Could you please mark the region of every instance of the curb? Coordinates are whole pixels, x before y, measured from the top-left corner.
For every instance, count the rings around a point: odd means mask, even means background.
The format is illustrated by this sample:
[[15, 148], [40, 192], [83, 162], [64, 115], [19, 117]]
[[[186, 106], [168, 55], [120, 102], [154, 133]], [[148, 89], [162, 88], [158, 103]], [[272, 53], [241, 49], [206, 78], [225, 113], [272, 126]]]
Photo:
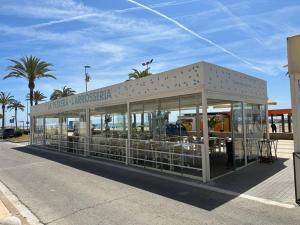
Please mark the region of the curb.
[[2, 219], [0, 219], [0, 225], [22, 225], [21, 221], [18, 217], [12, 216], [8, 216]]
[[22, 224], [20, 219], [17, 217], [11, 215], [9, 211], [1, 200], [0, 201], [0, 225], [20, 225]]

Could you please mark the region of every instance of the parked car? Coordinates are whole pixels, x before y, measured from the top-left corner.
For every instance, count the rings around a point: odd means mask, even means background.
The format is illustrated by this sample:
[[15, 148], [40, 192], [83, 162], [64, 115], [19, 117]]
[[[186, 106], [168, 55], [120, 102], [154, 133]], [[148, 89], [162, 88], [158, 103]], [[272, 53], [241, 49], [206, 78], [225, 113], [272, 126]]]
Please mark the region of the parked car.
[[0, 133], [0, 138], [7, 138], [14, 137], [15, 133], [15, 130], [12, 128], [6, 128], [2, 130], [1, 128]]
[[169, 123], [168, 125], [167, 123], [166, 130], [166, 134], [169, 136], [179, 136], [181, 134], [182, 136], [186, 136], [188, 135], [187, 130], [185, 126], [181, 124], [181, 125], [178, 123], [174, 124], [176, 123]]

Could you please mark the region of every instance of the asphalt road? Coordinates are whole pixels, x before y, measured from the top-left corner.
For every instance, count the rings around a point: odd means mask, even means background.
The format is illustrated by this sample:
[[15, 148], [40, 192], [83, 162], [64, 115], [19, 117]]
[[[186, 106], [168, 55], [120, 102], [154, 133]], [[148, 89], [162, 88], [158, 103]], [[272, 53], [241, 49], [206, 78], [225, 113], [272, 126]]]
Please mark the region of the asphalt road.
[[116, 224], [121, 225], [168, 224], [172, 225], [229, 224], [300, 224], [300, 208], [290, 209], [268, 205], [239, 197], [235, 197], [168, 180], [127, 169], [118, 164], [95, 162], [73, 157], [66, 155], [60, 155], [5, 142], [0, 142], [0, 181], [6, 185], [33, 214], [37, 216], [42, 223], [54, 225], [98, 225], [102, 224], [109, 225]]

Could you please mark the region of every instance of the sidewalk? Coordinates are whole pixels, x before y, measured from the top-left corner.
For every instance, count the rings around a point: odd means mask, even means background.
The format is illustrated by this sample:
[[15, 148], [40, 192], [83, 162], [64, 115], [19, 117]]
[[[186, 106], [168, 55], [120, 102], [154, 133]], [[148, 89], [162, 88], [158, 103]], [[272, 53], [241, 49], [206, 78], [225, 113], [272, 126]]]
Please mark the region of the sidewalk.
[[293, 169], [293, 161], [292, 157], [293, 149], [293, 141], [280, 140], [278, 144], [278, 149], [277, 151], [278, 159], [272, 163], [262, 163], [256, 162], [246, 167], [212, 181], [208, 185], [219, 188], [245, 194], [256, 197], [288, 204], [295, 204], [295, 197]]
[[[26, 221], [24, 217], [23, 219], [12, 205], [6, 198], [3, 193], [0, 192], [0, 225], [29, 225]], [[20, 217], [21, 219], [18, 218]]]

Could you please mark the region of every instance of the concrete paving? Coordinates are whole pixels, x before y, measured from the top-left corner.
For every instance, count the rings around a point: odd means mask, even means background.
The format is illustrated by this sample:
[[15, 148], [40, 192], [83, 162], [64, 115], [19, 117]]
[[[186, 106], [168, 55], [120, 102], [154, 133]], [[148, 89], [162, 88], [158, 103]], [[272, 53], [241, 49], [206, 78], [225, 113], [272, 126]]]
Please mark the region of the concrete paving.
[[271, 200], [289, 204], [294, 204], [295, 200], [295, 194], [293, 174], [293, 162], [292, 155], [294, 148], [293, 141], [287, 140], [279, 140], [277, 154], [279, 158], [272, 163], [262, 163], [256, 162], [240, 170], [222, 177], [209, 183], [212, 186], [253, 196]]
[[43, 151], [10, 143], [2, 142], [0, 146], [0, 179], [19, 199], [25, 205], [36, 215], [43, 224], [68, 225], [131, 224], [179, 224], [263, 224], [300, 224], [299, 208], [290, 209], [269, 205], [263, 203], [212, 191], [180, 182], [146, 174], [115, 163], [95, 162], [65, 155], [60, 155], [47, 151]]

